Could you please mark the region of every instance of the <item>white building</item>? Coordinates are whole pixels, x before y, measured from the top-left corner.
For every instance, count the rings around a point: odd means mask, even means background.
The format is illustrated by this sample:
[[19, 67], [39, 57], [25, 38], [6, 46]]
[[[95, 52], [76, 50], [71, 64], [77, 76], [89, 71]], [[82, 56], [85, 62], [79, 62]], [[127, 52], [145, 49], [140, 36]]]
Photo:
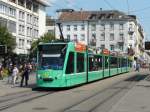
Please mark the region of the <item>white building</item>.
[[[86, 11], [80, 10], [82, 11], [76, 11], [72, 10], [68, 9], [70, 10], [59, 10], [59, 16], [58, 21], [62, 23], [62, 28], [64, 36], [66, 39], [81, 41], [87, 44], [98, 49], [102, 49], [106, 48], [111, 51], [117, 51], [125, 53], [127, 53], [128, 49], [128, 47], [132, 48], [135, 52], [136, 57], [137, 56], [142, 55], [143, 51], [144, 45], [143, 47], [144, 39], [143, 30], [137, 21], [136, 16], [132, 15], [126, 15], [125, 13], [115, 10], [110, 10], [102, 11], [104, 10], [98, 11]], [[56, 27], [56, 37], [60, 38], [59, 37], [60, 33], [58, 27]]]
[[30, 49], [31, 43], [34, 39], [35, 40], [45, 33], [46, 25], [45, 26], [46, 20], [46, 11], [45, 9], [47, 5], [48, 7], [48, 2], [45, 0], [0, 0], [0, 21], [1, 25], [7, 26], [8, 29], [13, 35], [16, 39], [17, 46], [14, 52], [18, 54], [27, 54], [29, 49]]

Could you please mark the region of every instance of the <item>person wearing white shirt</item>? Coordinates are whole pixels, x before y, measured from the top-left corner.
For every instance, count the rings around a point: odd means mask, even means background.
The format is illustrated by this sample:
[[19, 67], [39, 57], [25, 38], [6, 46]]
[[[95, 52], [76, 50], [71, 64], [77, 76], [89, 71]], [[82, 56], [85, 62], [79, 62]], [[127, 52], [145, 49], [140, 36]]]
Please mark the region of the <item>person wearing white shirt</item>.
[[17, 75], [19, 71], [17, 67], [16, 66], [15, 64], [14, 67], [12, 71], [12, 77], [13, 85], [15, 85], [17, 77]]

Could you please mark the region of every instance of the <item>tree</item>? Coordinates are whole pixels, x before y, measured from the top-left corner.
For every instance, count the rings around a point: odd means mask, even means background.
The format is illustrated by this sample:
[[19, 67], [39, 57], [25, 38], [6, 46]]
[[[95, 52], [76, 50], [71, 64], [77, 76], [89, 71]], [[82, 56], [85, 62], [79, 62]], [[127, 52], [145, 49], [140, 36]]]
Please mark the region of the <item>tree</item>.
[[12, 35], [12, 34], [8, 32], [7, 28], [5, 27], [0, 26], [0, 45], [6, 45], [7, 46], [7, 50], [8, 54], [11, 54], [15, 48], [16, 46], [16, 40]]
[[38, 44], [41, 42], [45, 43], [52, 42], [50, 41], [55, 40], [55, 36], [54, 35], [50, 33], [47, 33], [42, 36], [37, 40], [32, 43], [30, 51], [31, 51], [31, 55], [37, 54], [36, 53]]

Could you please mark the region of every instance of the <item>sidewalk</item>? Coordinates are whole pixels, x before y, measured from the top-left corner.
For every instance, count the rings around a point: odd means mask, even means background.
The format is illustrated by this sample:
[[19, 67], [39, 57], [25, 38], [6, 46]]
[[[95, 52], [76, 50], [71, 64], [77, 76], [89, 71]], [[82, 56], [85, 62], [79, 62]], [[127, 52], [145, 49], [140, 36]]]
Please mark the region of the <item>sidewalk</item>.
[[125, 96], [121, 98], [119, 102], [114, 106], [113, 106], [111, 111], [109, 112], [150, 112], [150, 73], [148, 70], [145, 74], [145, 75], [148, 74], [149, 74], [146, 78], [137, 83], [136, 86], [135, 86], [130, 90], [129, 91]]
[[28, 91], [32, 89], [34, 86], [35, 88], [35, 84], [36, 74], [35, 73], [31, 73], [30, 76], [29, 82], [29, 86], [25, 87], [20, 87], [20, 83], [21, 77], [20, 78], [17, 82], [17, 83], [14, 88], [12, 84], [7, 84], [7, 80], [9, 79], [6, 78], [2, 80], [0, 80], [0, 96], [8, 95], [11, 94], [21, 92]]

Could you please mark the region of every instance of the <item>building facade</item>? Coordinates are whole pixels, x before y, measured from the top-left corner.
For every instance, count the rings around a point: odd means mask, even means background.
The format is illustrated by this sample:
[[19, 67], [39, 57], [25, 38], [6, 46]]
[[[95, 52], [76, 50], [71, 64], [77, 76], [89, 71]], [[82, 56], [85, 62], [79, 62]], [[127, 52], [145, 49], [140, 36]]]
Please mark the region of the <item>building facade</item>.
[[55, 35], [55, 23], [56, 19], [55, 19], [50, 16], [46, 16], [46, 33], [50, 33], [54, 35]]
[[17, 44], [16, 48], [14, 52], [18, 54], [28, 54], [31, 46], [32, 41], [35, 40], [45, 33], [46, 25], [46, 13], [45, 9], [47, 5], [48, 7], [48, 2], [45, 1], [47, 0], [1, 0], [0, 3], [0, 25], [7, 27], [9, 31], [13, 34], [14, 38], [16, 38], [16, 42]]
[[[132, 48], [135, 53], [136, 56], [142, 55], [144, 46], [143, 47], [144, 39], [144, 35], [143, 30], [139, 23], [137, 21], [136, 16], [132, 15], [126, 15], [125, 13], [115, 10], [110, 10], [102, 11], [104, 10], [98, 11], [82, 11], [84, 10], [79, 11], [69, 10], [67, 11], [61, 10], [59, 16], [58, 21], [62, 23], [62, 30], [65, 38], [69, 39], [72, 41], [81, 41], [90, 46], [101, 50], [105, 48], [111, 51], [115, 51], [123, 53], [127, 53], [128, 52], [128, 48]], [[60, 33], [58, 27], [56, 27], [56, 37], [60, 38], [59, 37]]]

